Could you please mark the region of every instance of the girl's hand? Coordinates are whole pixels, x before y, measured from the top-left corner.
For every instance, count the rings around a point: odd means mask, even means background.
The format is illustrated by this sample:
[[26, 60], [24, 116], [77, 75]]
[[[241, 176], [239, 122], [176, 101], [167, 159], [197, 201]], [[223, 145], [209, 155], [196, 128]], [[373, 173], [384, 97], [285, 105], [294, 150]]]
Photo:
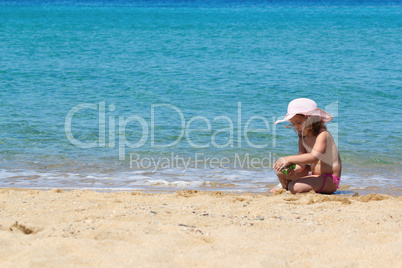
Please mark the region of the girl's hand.
[[284, 168], [290, 164], [287, 160], [286, 157], [281, 157], [283, 158], [279, 158], [276, 162], [273, 167], [275, 171], [279, 172], [280, 171]]

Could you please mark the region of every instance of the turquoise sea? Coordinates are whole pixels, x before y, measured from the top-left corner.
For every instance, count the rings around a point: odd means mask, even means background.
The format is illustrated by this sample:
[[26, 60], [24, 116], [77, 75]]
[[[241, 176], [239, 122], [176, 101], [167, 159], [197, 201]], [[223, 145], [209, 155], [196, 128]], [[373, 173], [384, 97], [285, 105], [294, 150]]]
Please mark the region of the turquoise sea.
[[215, 190], [263, 193], [278, 182], [271, 167], [275, 159], [288, 154], [297, 154], [297, 137], [292, 130], [272, 123], [286, 114], [287, 104], [294, 98], [305, 97], [314, 99], [320, 107], [333, 114], [334, 120], [327, 125], [337, 142], [343, 163], [342, 190], [338, 193], [371, 192], [401, 195], [402, 151], [401, 133], [402, 63], [402, 3], [397, 1], [116, 1], [1, 1], [0, 7], [0, 187], [168, 191], [183, 189]]

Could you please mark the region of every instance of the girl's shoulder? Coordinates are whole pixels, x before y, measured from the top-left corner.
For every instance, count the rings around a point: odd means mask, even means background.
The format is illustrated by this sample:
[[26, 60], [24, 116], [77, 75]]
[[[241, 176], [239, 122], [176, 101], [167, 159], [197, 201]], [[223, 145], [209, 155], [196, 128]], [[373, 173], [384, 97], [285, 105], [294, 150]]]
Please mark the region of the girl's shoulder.
[[328, 130], [324, 128], [322, 129], [321, 129], [319, 133], [317, 134], [319, 135], [313, 136], [299, 136], [299, 141], [305, 140], [305, 139], [309, 137], [310, 138], [317, 139], [315, 138], [326, 136], [332, 136]]
[[317, 136], [324, 135], [331, 135], [329, 131], [325, 128], [322, 128]]
[[331, 133], [326, 129], [322, 129], [318, 135], [317, 134], [316, 139], [322, 140], [326, 139], [324, 140], [333, 140], [333, 137]]

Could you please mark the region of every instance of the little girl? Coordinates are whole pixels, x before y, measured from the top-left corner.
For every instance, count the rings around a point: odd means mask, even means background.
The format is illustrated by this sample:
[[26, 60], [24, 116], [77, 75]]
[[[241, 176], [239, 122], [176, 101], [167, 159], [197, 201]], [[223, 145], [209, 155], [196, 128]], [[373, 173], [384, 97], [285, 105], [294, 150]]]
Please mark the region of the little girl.
[[[305, 98], [299, 98], [290, 102], [288, 106], [288, 113], [284, 119], [276, 121], [275, 124], [286, 121], [290, 122], [292, 127], [298, 132], [299, 140], [298, 144], [299, 148], [298, 155], [293, 155], [280, 158], [273, 167], [283, 188], [292, 192], [293, 194], [307, 192], [313, 190], [318, 193], [333, 194], [339, 187], [342, 166], [341, 161], [336, 145], [332, 136], [328, 131], [324, 123], [331, 121], [333, 117], [323, 110], [319, 109], [313, 100]], [[295, 169], [283, 174], [282, 170], [292, 164], [297, 165]]]

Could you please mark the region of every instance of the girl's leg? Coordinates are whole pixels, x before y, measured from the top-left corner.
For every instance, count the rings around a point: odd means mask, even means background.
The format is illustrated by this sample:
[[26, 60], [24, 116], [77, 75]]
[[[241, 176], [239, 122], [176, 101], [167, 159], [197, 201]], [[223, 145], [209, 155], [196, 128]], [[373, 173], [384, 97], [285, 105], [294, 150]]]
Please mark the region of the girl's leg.
[[[320, 193], [330, 194], [334, 193], [337, 189], [337, 188], [333, 180], [332, 176], [328, 176], [324, 174], [320, 175], [312, 175], [306, 176], [296, 180], [293, 180], [290, 184], [289, 182], [288, 188], [293, 194], [298, 193], [308, 192], [312, 190], [316, 191], [316, 192], [320, 191]], [[326, 178], [324, 177], [327, 176]]]
[[[291, 181], [299, 179], [308, 175], [310, 168], [308, 165], [304, 170], [299, 173], [294, 172], [290, 172], [290, 173], [286, 175], [281, 172], [276, 172], [277, 178], [278, 176], [279, 181], [282, 186], [282, 188], [288, 190], [288, 186]], [[271, 189], [270, 192], [274, 192], [280, 188], [276, 188]]]
[[286, 180], [286, 175], [281, 172], [278, 172], [276, 173], [280, 182], [280, 184], [269, 190], [269, 192], [273, 193], [281, 189], [288, 189], [288, 183], [291, 182]]
[[288, 185], [290, 181], [286, 179], [288, 175], [286, 175], [281, 172], [276, 172], [277, 175], [280, 182], [282, 186], [282, 188], [287, 190], [288, 189]]

